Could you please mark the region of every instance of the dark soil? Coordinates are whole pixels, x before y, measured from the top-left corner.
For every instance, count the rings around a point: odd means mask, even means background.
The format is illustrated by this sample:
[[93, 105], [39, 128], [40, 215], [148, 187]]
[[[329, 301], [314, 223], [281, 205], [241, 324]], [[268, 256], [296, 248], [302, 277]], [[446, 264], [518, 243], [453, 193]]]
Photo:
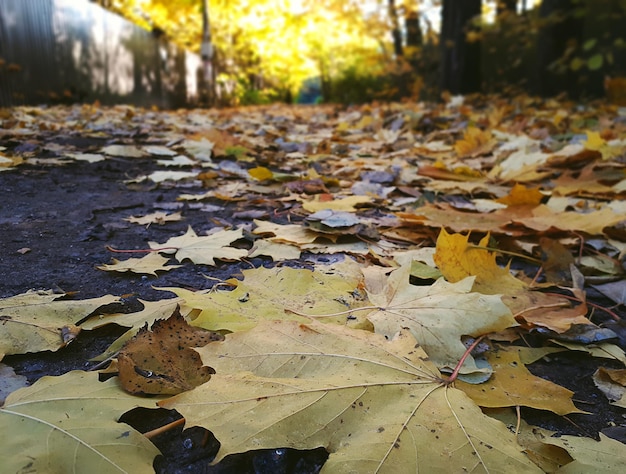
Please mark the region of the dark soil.
[[[152, 277], [106, 272], [94, 268], [118, 256], [107, 249], [107, 245], [120, 249], [147, 249], [149, 241], [164, 242], [172, 236], [183, 234], [189, 225], [199, 234], [216, 226], [245, 224], [250, 222], [232, 217], [238, 211], [248, 210], [252, 206], [277, 220], [274, 208], [268, 204], [244, 202], [226, 204], [209, 210], [175, 201], [182, 189], [152, 183], [124, 184], [124, 180], [146, 174], [156, 168], [152, 159], [110, 158], [98, 163], [74, 162], [61, 166], [46, 163], [55, 156], [33, 141], [27, 152], [38, 151], [37, 156], [44, 158], [37, 164], [26, 164], [0, 174], [0, 297], [8, 297], [33, 289], [51, 289], [82, 299], [111, 294], [123, 297], [122, 303], [111, 310], [132, 312], [142, 308], [138, 299], [156, 300], [174, 296], [154, 288], [169, 286], [202, 289], [212, 286], [212, 278], [223, 279], [238, 275], [243, 268], [273, 265], [270, 260], [258, 259], [234, 263], [219, 262], [213, 267], [185, 263], [181, 268]], [[310, 473], [319, 471], [328, 456], [325, 450], [297, 451], [280, 447], [228, 457], [216, 466], [208, 466], [219, 448], [219, 443], [209, 431], [196, 427], [174, 430], [153, 439], [163, 453], [155, 462], [155, 471], [166, 473], [200, 472], [213, 473]], [[568, 352], [529, 366], [533, 373], [574, 390], [575, 405], [591, 414], [560, 417], [549, 412], [523, 409], [522, 414], [529, 423], [553, 430], [558, 433], [597, 437], [600, 432], [626, 443], [626, 421], [623, 410], [612, 406], [593, 384], [591, 376], [598, 366], [619, 367], [608, 361]], [[87, 369], [94, 365], [88, 360], [103, 351], [124, 329], [114, 326], [109, 326], [93, 331], [83, 331], [73, 343], [57, 352], [9, 356], [2, 360], [33, 383], [43, 375], [58, 375], [73, 369]], [[175, 412], [160, 409], [129, 412], [123, 420], [144, 432], [165, 424], [180, 416]], [[145, 227], [123, 221], [126, 217], [173, 209], [182, 210], [183, 221]], [[95, 138], [48, 136], [44, 141], [60, 143], [86, 152], [97, 149], [106, 143]], [[4, 139], [0, 144], [14, 151], [27, 146], [23, 141]], [[200, 183], [196, 183], [188, 192], [204, 192]], [[246, 239], [238, 243], [245, 248], [252, 245]], [[611, 305], [592, 294], [598, 304]], [[310, 262], [306, 259], [292, 264], [302, 266]], [[311, 261], [325, 259], [311, 256]]]

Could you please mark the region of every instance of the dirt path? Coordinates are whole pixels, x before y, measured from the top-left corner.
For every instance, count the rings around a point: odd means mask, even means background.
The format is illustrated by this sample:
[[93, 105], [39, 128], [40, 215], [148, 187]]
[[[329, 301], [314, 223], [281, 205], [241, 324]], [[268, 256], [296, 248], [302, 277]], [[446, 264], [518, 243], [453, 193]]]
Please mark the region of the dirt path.
[[[71, 160], [61, 165], [56, 162], [69, 150], [73, 153], [95, 153], [108, 143], [119, 142], [147, 145], [166, 142], [166, 137], [155, 139], [137, 126], [133, 138], [111, 135], [99, 137], [68, 130], [25, 135], [5, 133], [0, 142], [11, 153], [37, 159], [0, 173], [0, 297], [8, 297], [33, 289], [51, 289], [81, 299], [110, 294], [123, 297], [123, 304], [114, 309], [130, 312], [141, 308], [140, 300], [156, 300], [174, 296], [156, 287], [182, 287], [196, 290], [210, 288], [216, 281], [239, 275], [244, 268], [274, 265], [270, 259], [259, 257], [233, 263], [218, 261], [215, 267], [185, 263], [178, 269], [162, 273], [158, 277], [100, 271], [96, 267], [121, 256], [106, 248], [137, 250], [149, 248], [148, 242], [163, 242], [175, 235], [182, 235], [189, 225], [199, 234], [221, 225], [251, 225], [253, 216], [286, 223], [286, 214], [277, 213], [274, 201], [214, 201], [209, 204], [176, 201], [181, 192], [200, 193], [207, 191], [199, 180], [185, 185], [157, 184], [148, 180], [137, 183], [125, 182], [159, 169], [153, 158], [108, 157], [98, 162]], [[591, 414], [562, 417], [538, 410], [522, 409], [523, 416], [528, 422], [563, 433], [596, 437], [599, 431], [626, 443], [626, 426], [622, 410], [611, 405], [592, 383], [591, 376], [599, 365], [618, 368], [619, 364], [569, 352], [529, 366], [532, 372], [573, 390], [576, 405]], [[155, 440], [165, 456], [156, 463], [158, 472], [183, 472], [187, 468], [200, 472], [316, 472], [325, 460], [325, 450], [302, 452], [281, 449], [248, 454], [224, 461], [220, 468], [200, 468], [216, 453], [218, 444], [204, 429], [194, 428], [185, 432], [171, 432]], [[100, 353], [122, 331], [114, 325], [95, 331], [83, 332], [75, 342], [58, 352], [9, 356], [3, 360], [32, 383], [44, 375], [57, 375], [72, 369], [84, 369], [94, 365], [87, 360]], [[123, 220], [131, 216], [144, 215], [158, 211], [182, 211], [181, 221], [143, 226]], [[172, 414], [162, 409], [158, 416], [144, 414], [129, 422], [150, 430], [172, 419]], [[597, 293], [590, 292], [591, 302], [607, 306], [612, 304]], [[297, 266], [320, 257], [304, 254], [301, 261], [287, 264]], [[243, 239], [235, 244], [245, 249], [252, 246], [251, 239]]]

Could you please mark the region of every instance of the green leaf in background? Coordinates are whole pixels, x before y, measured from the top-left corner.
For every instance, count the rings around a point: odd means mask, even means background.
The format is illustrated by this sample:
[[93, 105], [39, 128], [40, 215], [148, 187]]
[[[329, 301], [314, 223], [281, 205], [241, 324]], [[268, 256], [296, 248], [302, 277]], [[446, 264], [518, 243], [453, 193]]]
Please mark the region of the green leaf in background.
[[602, 54], [596, 54], [588, 59], [587, 64], [588, 69], [591, 70], [597, 70], [601, 68], [603, 64], [603, 58]]

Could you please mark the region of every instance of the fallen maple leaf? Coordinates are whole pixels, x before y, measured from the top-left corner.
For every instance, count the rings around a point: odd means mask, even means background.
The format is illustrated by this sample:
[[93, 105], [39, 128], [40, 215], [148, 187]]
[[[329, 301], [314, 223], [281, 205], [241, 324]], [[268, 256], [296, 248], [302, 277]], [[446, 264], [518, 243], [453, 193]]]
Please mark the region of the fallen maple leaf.
[[270, 241], [277, 243], [285, 243], [293, 245], [301, 246], [314, 243], [317, 239], [327, 239], [335, 243], [338, 237], [335, 235], [325, 235], [301, 225], [291, 224], [282, 225], [266, 221], [254, 220], [256, 227], [252, 233], [259, 235], [272, 234], [272, 236], [266, 238]]
[[626, 369], [610, 369], [601, 367], [593, 374], [593, 379], [594, 383], [599, 390], [602, 391], [612, 404], [626, 409]]
[[358, 311], [359, 307], [367, 306], [368, 302], [361, 290], [362, 284], [362, 277], [358, 263], [347, 259], [335, 265], [321, 265], [312, 270], [283, 267], [243, 270], [243, 281], [233, 279], [228, 281], [237, 287], [231, 291], [194, 292], [179, 288], [167, 288], [178, 296], [184, 299], [183, 311], [195, 310], [200, 313], [193, 319], [192, 324], [206, 329], [235, 331], [249, 329], [264, 319], [281, 319], [285, 318], [306, 321], [301, 315], [314, 314], [323, 317], [325, 322], [345, 324], [358, 328], [371, 328], [371, 324], [365, 319], [364, 311]]
[[392, 341], [368, 332], [315, 322], [304, 325], [287, 321], [265, 321], [249, 331], [227, 335], [225, 341], [198, 349], [204, 364], [214, 367], [217, 372], [207, 384], [158, 403], [161, 407], [178, 410], [186, 419], [189, 426], [200, 425], [212, 431], [222, 444], [214, 463], [230, 454], [279, 446], [305, 450], [323, 446], [331, 453], [321, 472], [339, 473], [360, 472], [543, 472], [523, 455], [512, 433], [501, 423], [486, 416], [460, 391], [441, 383], [437, 370], [409, 332], [403, 331]]
[[168, 222], [180, 221], [182, 218], [181, 212], [177, 212], [170, 214], [160, 211], [158, 211], [153, 213], [142, 216], [131, 216], [124, 219], [129, 222], [147, 226], [151, 224], [157, 224], [162, 225]]
[[248, 256], [249, 257], [254, 257], [262, 255], [265, 256], [269, 256], [273, 261], [296, 260], [300, 258], [301, 250], [297, 247], [292, 245], [274, 242], [268, 240], [258, 239], [255, 243]]
[[607, 473], [605, 474], [624, 472], [626, 471], [626, 451], [623, 444], [600, 433], [599, 436], [599, 442], [593, 439], [573, 436], [550, 437], [543, 440], [544, 443], [561, 447], [566, 450], [574, 460], [558, 472], [571, 473]]
[[118, 356], [118, 365], [120, 382], [124, 390], [133, 394], [154, 394], [173, 395], [191, 389], [209, 380], [214, 371], [211, 367], [203, 366], [197, 353], [190, 348], [201, 347], [211, 342], [224, 339], [220, 334], [195, 327], [188, 326], [177, 307], [169, 318], [155, 321], [149, 332], [146, 325], [123, 347]]
[[312, 213], [328, 209], [338, 211], [352, 212], [356, 211], [356, 206], [371, 203], [372, 198], [368, 196], [349, 196], [338, 199], [326, 200], [320, 200], [319, 195], [317, 195], [311, 200], [302, 202], [302, 208]]
[[[453, 370], [466, 351], [466, 347], [461, 341], [461, 336], [468, 335], [476, 337], [491, 332], [498, 331], [517, 324], [499, 296], [471, 292], [474, 281], [473, 277], [467, 278], [456, 283], [449, 283], [442, 279], [437, 280], [432, 286], [414, 286], [409, 283], [411, 265], [405, 265], [394, 271], [387, 277], [378, 273], [371, 279], [366, 272], [366, 286], [371, 303], [379, 308], [368, 314], [368, 318], [374, 325], [376, 331], [390, 338], [403, 328], [408, 328], [432, 361], [441, 369]], [[478, 367], [470, 355], [460, 369], [461, 374], [481, 373], [489, 375], [490, 369]]]
[[491, 378], [481, 385], [469, 384], [459, 381], [456, 386], [462, 390], [480, 406], [489, 408], [500, 407], [524, 406], [538, 409], [549, 410], [560, 415], [566, 415], [572, 413], [586, 413], [577, 409], [572, 400], [573, 392], [549, 381], [533, 375], [526, 368], [520, 359], [518, 352], [515, 348], [493, 351], [486, 354], [487, 360], [493, 368], [494, 372]]
[[0, 430], [6, 434], [0, 444], [0, 455], [3, 472], [62, 472], [153, 473], [152, 463], [155, 456], [159, 453], [158, 449], [136, 430], [117, 421], [124, 412], [139, 406], [149, 408], [154, 407], [155, 399], [144, 399], [126, 394], [120, 388], [116, 378], [100, 383], [96, 372], [73, 371], [58, 377], [43, 377], [32, 386], [24, 388], [10, 394], [0, 412]]
[[528, 188], [522, 184], [516, 183], [510, 191], [508, 195], [495, 201], [509, 206], [528, 205], [534, 206], [539, 205], [545, 196], [536, 188]]
[[186, 179], [196, 178], [198, 174], [197, 172], [181, 171], [155, 171], [148, 175], [140, 176], [134, 179], [127, 181], [129, 183], [139, 183], [144, 181], [148, 179], [156, 183], [160, 183], [168, 180], [173, 181], [178, 181]]
[[146, 152], [152, 155], [161, 156], [168, 156], [172, 157], [177, 155], [177, 153], [167, 147], [163, 146], [153, 145], [148, 146], [144, 146], [143, 149]]
[[453, 283], [460, 281], [470, 276], [475, 276], [474, 290], [486, 294], [502, 294], [517, 293], [528, 288], [525, 283], [511, 275], [508, 267], [502, 268], [496, 262], [496, 254], [485, 249], [489, 244], [489, 235], [485, 236], [476, 247], [469, 243], [469, 235], [450, 234], [442, 227], [436, 243], [436, 252], [434, 256], [434, 261], [446, 279]]
[[497, 143], [493, 138], [492, 133], [488, 130], [484, 131], [476, 127], [469, 126], [464, 134], [463, 139], [457, 141], [454, 145], [454, 149], [460, 158], [470, 157], [488, 153], [494, 149]]
[[495, 253], [486, 250], [490, 238], [486, 235], [476, 247], [468, 243], [469, 235], [449, 234], [443, 228], [437, 240], [437, 249], [434, 259], [445, 278], [450, 281], [455, 282], [470, 276], [475, 276], [476, 280], [473, 289], [481, 293], [503, 295], [502, 300], [514, 314], [517, 321], [529, 327], [534, 325], [546, 327], [561, 334], [576, 324], [585, 325], [592, 323], [585, 317], [587, 310], [585, 303], [573, 307], [569, 300], [557, 294], [542, 293], [529, 289], [528, 285], [510, 274], [508, 267], [502, 268], [497, 265]]
[[139, 158], [145, 156], [145, 152], [138, 147], [133, 145], [110, 145], [103, 147], [100, 151], [106, 155], [133, 158]]
[[102, 306], [119, 301], [117, 297], [109, 295], [98, 298], [82, 300], [58, 300], [65, 295], [55, 294], [51, 291], [29, 291], [22, 294], [0, 300], [0, 358], [8, 354], [21, 354], [29, 352], [38, 352], [46, 350], [55, 351], [66, 345], [62, 335], [64, 327], [70, 327]]
[[141, 258], [131, 258], [121, 261], [116, 259], [112, 259], [113, 263], [97, 266], [98, 269], [105, 271], [126, 272], [128, 271], [139, 274], [148, 274], [157, 276], [157, 271], [169, 271], [176, 268], [180, 268], [182, 265], [165, 265], [165, 263], [169, 261], [169, 257], [164, 257], [155, 252], [152, 252]]
[[215, 265], [215, 258], [227, 260], [237, 260], [248, 255], [248, 250], [228, 247], [229, 244], [243, 237], [243, 233], [242, 229], [234, 230], [220, 230], [208, 236], [198, 236], [190, 226], [186, 233], [181, 236], [170, 238], [167, 242], [160, 244], [153, 242], [149, 242], [150, 247], [164, 253], [174, 253], [177, 260], [181, 262], [186, 258], [197, 264]]
[[604, 228], [614, 225], [624, 220], [624, 214], [615, 212], [609, 208], [604, 208], [600, 210], [586, 213], [578, 212], [555, 212], [545, 205], [540, 205], [532, 210], [532, 217], [526, 218], [519, 222], [528, 228], [543, 232], [552, 229], [557, 229], [565, 231], [584, 232], [593, 235], [601, 235]]
[[110, 324], [115, 324], [131, 328], [115, 340], [104, 353], [92, 359], [95, 361], [102, 361], [116, 354], [123, 346], [128, 341], [138, 332], [140, 328], [146, 325], [152, 325], [157, 319], [165, 319], [172, 314], [176, 307], [182, 302], [182, 298], [174, 298], [155, 301], [146, 301], [138, 299], [139, 302], [144, 305], [144, 310], [128, 314], [119, 313], [93, 316], [88, 319], [81, 324], [81, 328], [88, 330], [95, 329]]

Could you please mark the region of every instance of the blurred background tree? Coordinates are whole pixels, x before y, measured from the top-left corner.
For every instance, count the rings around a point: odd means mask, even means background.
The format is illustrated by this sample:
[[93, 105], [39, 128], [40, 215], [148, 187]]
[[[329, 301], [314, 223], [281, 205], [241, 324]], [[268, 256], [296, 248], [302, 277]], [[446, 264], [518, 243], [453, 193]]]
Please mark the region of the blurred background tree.
[[[243, 0], [210, 0], [211, 37], [214, 48], [213, 66], [216, 72], [214, 95], [219, 104], [244, 104], [283, 101], [356, 103], [373, 100], [437, 99], [443, 91], [458, 94], [493, 92], [508, 94], [524, 91], [545, 96], [567, 93], [571, 98], [592, 98], [604, 95], [605, 87], [624, 83], [605, 78], [622, 78], [625, 74], [626, 43], [622, 37], [626, 21], [626, 0]], [[199, 51], [202, 37], [202, 0], [95, 0], [100, 4], [192, 50]]]

